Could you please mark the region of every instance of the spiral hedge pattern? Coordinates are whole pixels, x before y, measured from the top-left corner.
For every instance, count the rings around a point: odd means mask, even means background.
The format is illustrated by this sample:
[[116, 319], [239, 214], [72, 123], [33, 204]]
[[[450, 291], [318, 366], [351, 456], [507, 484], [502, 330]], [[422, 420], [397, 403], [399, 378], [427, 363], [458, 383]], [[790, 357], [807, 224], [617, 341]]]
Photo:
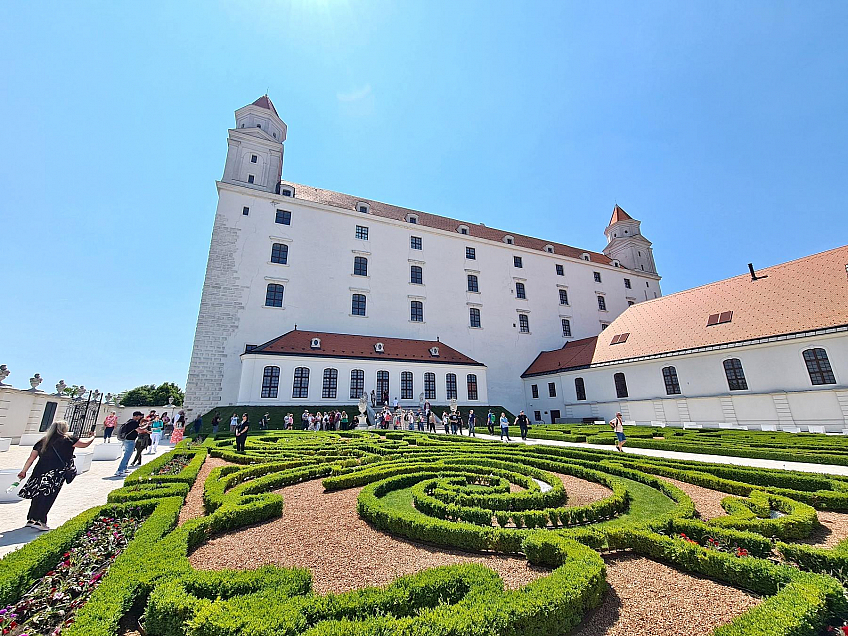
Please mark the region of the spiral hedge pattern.
[[[273, 432], [249, 437], [245, 453], [235, 453], [230, 439], [209, 440], [194, 448], [182, 443], [173, 453], [195, 455], [179, 475], [156, 475], [172, 453], [149, 463], [109, 496], [111, 507], [135, 502], [151, 512], [125, 552], [105, 578], [67, 633], [113, 636], [125, 611], [144, 603], [148, 635], [213, 635], [565, 634], [601, 601], [606, 588], [603, 552], [628, 551], [765, 596], [763, 603], [714, 632], [720, 636], [747, 634], [816, 634], [830, 621], [848, 612], [841, 582], [848, 570], [848, 541], [828, 550], [791, 542], [808, 537], [818, 524], [817, 510], [848, 511], [848, 478], [643, 457], [605, 451], [518, 445], [400, 432], [379, 435], [355, 431], [340, 433]], [[374, 527], [400, 537], [439, 546], [520, 556], [552, 571], [518, 590], [505, 590], [499, 575], [480, 565], [447, 566], [400, 578], [389, 586], [320, 597], [312, 593], [309, 571], [287, 568], [216, 572], [194, 571], [187, 554], [211, 536], [278, 517], [285, 506], [279, 488], [319, 478], [327, 490], [358, 488], [357, 513]], [[89, 512], [0, 561], [0, 603], [15, 601], [85, 527]], [[211, 472], [203, 487], [205, 515], [176, 527], [178, 511], [207, 454], [232, 462]], [[692, 500], [665, 477], [728, 493], [722, 504], [728, 515], [708, 521], [698, 519]], [[610, 494], [588, 505], [570, 505], [568, 490], [559, 475], [569, 475], [605, 486]]]

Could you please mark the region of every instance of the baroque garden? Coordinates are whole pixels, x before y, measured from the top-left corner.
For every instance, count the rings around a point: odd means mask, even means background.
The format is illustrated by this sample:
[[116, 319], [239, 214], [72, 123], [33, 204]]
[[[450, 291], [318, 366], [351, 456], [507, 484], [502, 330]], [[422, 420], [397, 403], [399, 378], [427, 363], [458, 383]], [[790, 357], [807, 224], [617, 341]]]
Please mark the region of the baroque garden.
[[[249, 436], [244, 454], [236, 453], [229, 435], [186, 441], [134, 472], [103, 506], [93, 508], [0, 560], [0, 622], [4, 634], [112, 636], [117, 634], [188, 635], [568, 634], [580, 631], [612, 592], [607, 581], [608, 567], [619, 558], [638, 558], [668, 566], [683, 586], [720, 585], [749, 599], [728, 615], [714, 606], [713, 634], [823, 634], [843, 625], [848, 612], [843, 584], [848, 563], [848, 539], [823, 533], [820, 518], [848, 512], [848, 477], [744, 467], [728, 463], [706, 463], [611, 452], [609, 434], [598, 428], [558, 426], [537, 431], [536, 436], [599, 443], [596, 448], [509, 444], [472, 438], [393, 431], [264, 431]], [[639, 431], [629, 432], [634, 445], [675, 444], [727, 455], [758, 456], [847, 465], [843, 437], [712, 431]], [[338, 519], [333, 538], [316, 536], [310, 546], [328, 546], [316, 557], [330, 568], [280, 567], [273, 565], [277, 550], [307, 563], [311, 555], [299, 538], [314, 532], [311, 517]], [[378, 541], [366, 573], [337, 547], [361, 540], [342, 522], [346, 515], [358, 515]], [[426, 568], [395, 562], [392, 552], [380, 553], [380, 544], [425, 547], [432, 556], [449, 555], [448, 564]], [[290, 536], [269, 537], [269, 528], [289, 514], [300, 514]], [[667, 633], [657, 622], [637, 633]], [[703, 494], [721, 503], [709, 507]]]

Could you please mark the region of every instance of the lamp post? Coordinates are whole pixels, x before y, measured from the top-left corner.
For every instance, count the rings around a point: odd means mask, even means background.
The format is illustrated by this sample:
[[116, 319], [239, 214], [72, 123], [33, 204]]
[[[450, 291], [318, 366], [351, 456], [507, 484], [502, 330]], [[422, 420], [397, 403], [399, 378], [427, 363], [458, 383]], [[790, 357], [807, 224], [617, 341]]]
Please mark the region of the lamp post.
[[168, 404], [171, 409], [171, 419], [173, 422], [174, 416], [174, 400], [173, 396], [172, 396], [168, 398]]

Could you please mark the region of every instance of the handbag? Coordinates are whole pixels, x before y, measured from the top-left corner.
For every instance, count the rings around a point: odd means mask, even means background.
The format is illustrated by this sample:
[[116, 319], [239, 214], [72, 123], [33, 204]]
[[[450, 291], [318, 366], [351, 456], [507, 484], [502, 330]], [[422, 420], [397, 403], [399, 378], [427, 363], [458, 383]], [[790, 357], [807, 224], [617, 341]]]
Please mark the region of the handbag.
[[[77, 470], [74, 461], [74, 456], [72, 455], [70, 459], [65, 464], [63, 469], [65, 482], [69, 484], [76, 478], [77, 474]], [[53, 449], [57, 456], [61, 461], [63, 458], [58, 452], [54, 446]]]

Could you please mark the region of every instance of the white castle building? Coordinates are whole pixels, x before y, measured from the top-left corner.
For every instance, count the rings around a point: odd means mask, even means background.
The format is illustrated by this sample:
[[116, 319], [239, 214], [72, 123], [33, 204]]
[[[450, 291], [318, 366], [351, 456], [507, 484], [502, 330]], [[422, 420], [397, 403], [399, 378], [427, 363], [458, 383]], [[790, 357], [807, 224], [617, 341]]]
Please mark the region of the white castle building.
[[455, 397], [460, 404], [500, 404], [514, 411], [526, 407], [521, 375], [541, 351], [560, 348], [566, 342], [596, 336], [630, 306], [662, 296], [650, 242], [641, 235], [640, 224], [616, 205], [606, 232], [607, 246], [599, 253], [458, 220], [281, 180], [286, 127], [267, 95], [236, 111], [222, 178], [217, 184], [219, 196], [186, 391], [186, 406], [197, 414], [220, 405], [353, 404], [361, 392], [416, 405], [422, 396], [437, 405]]

